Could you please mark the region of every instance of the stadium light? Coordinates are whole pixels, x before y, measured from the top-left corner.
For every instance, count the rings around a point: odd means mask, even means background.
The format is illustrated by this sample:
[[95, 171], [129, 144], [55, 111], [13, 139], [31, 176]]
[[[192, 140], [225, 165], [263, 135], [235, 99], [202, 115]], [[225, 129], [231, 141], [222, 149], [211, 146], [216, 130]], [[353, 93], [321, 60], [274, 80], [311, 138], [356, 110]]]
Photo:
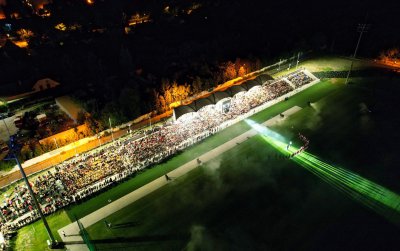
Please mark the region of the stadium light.
[[337, 167], [323, 161], [313, 154], [303, 151], [296, 155], [292, 156], [292, 153], [300, 150], [292, 145], [289, 151], [287, 148], [287, 144], [282, 136], [262, 125], [258, 124], [253, 121], [246, 120], [246, 122], [263, 136], [264, 140], [280, 152], [285, 155], [292, 160], [307, 170], [342, 192], [376, 212], [395, 224], [400, 225], [400, 195], [397, 194], [386, 188], [363, 177], [356, 173], [340, 167]]
[[296, 71], [298, 68], [299, 60], [300, 52], [298, 52], [297, 56], [296, 67]]
[[17, 152], [17, 147], [14, 136], [11, 136], [10, 133], [9, 129], [3, 118], [3, 123], [5, 124], [10, 140], [9, 139], [10, 158], [7, 160], [13, 159], [15, 160], [27, 187], [29, 193], [40, 217], [42, 220], [47, 233], [50, 240], [46, 240], [50, 248], [56, 248], [61, 245], [55, 240], [55, 239], [53, 234], [43, 213], [40, 205], [35, 195], [23, 168], [17, 156], [16, 150]]
[[355, 60], [356, 56], [359, 46], [363, 34], [365, 31], [366, 33], [369, 28], [369, 24], [359, 24], [358, 27], [358, 32], [360, 32], [359, 38], [358, 38], [354, 53], [353, 55], [352, 55], [350, 68], [348, 72], [346, 77], [345, 84], [347, 84], [352, 70], [353, 68], [354, 62], [354, 58]]

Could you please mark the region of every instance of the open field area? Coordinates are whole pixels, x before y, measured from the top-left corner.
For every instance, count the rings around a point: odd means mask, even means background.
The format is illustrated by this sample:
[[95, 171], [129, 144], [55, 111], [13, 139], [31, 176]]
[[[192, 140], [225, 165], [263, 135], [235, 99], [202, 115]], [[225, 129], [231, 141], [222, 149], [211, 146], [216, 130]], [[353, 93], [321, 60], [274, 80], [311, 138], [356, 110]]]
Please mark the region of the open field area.
[[[319, 249], [338, 250], [376, 250], [383, 246], [394, 248], [400, 233], [398, 228], [383, 217], [369, 210], [289, 160], [280, 158], [276, 151], [264, 142], [262, 137], [256, 136], [180, 179], [107, 218], [115, 226], [108, 229], [102, 220], [87, 229], [93, 241], [100, 250], [261, 250], [270, 249], [299, 250]], [[398, 123], [397, 119], [389, 116], [390, 110], [382, 110], [377, 101], [385, 96], [385, 91], [378, 87], [373, 94], [370, 88], [377, 83], [376, 80], [357, 80], [355, 84], [350, 86], [341, 86], [330, 94], [295, 114], [281, 124], [272, 128], [289, 139], [295, 139], [297, 131], [307, 135], [311, 142], [310, 152], [320, 157], [329, 163], [349, 169], [394, 191], [400, 191], [400, 187], [396, 181], [400, 173], [396, 168], [397, 164], [395, 146], [390, 142], [396, 142], [397, 135], [392, 134], [390, 140], [381, 143], [381, 134], [390, 131], [395, 131], [392, 127]], [[395, 83], [389, 79], [385, 79], [389, 90]], [[372, 110], [371, 114], [365, 111], [365, 106]], [[360, 147], [366, 151], [355, 151]]]
[[[13, 251], [14, 250], [53, 250], [47, 247], [46, 240], [49, 238], [42, 222], [43, 221], [37, 221], [32, 224], [25, 227], [19, 230], [17, 237], [13, 241], [11, 246]], [[71, 222], [68, 216], [64, 210], [61, 210], [47, 217], [48, 222], [51, 229], [58, 229], [67, 224]], [[52, 232], [57, 240], [61, 240], [60, 236], [54, 231]]]
[[[297, 246], [303, 249], [326, 247], [332, 239], [332, 249], [341, 245], [349, 250], [352, 237], [356, 240], [352, 245], [381, 245], [384, 241], [391, 243], [400, 232], [382, 217], [358, 204], [297, 165], [279, 157], [276, 151], [257, 136], [252, 138], [205, 165], [107, 218], [115, 227], [107, 229], [102, 219], [96, 224], [88, 228], [89, 235], [100, 250], [153, 250], [179, 250], [185, 248], [192, 250], [205, 243], [210, 246], [201, 246], [206, 250], [278, 249], [292, 249]], [[254, 121], [263, 122], [294, 106], [304, 108], [273, 128], [289, 139], [300, 131], [311, 140], [309, 151], [327, 161], [352, 170], [394, 191], [399, 191], [396, 152], [393, 145], [398, 137], [395, 133], [379, 144], [388, 131], [394, 132], [399, 123], [394, 115], [397, 101], [390, 96], [397, 90], [396, 79], [382, 78], [378, 79], [355, 79], [353, 85], [345, 86], [342, 79], [326, 80], [298, 94], [251, 117]], [[48, 218], [53, 232], [73, 221], [75, 216], [80, 218], [140, 187], [204, 153], [250, 129], [246, 122], [240, 122], [173, 157], [161, 164], [153, 167], [81, 204], [71, 206]], [[32, 245], [24, 240], [32, 233], [32, 226], [39, 230], [43, 223], [37, 222], [20, 230], [14, 242], [14, 250], [44, 250], [46, 234], [35, 234], [36, 244]], [[381, 233], [380, 242], [369, 237]], [[354, 234], [358, 228], [360, 223], [365, 232]], [[361, 238], [367, 238], [369, 242], [361, 243]], [[365, 148], [364, 152], [353, 150], [358, 148]], [[308, 100], [312, 102], [311, 108], [307, 104]]]
[[146, 250], [219, 251], [253, 250], [268, 251], [390, 251], [399, 249], [400, 231], [400, 159], [397, 148], [400, 124], [400, 33], [393, 27], [399, 27], [398, 3], [335, 1], [327, 3], [313, 2], [223, 0], [82, 0], [78, 1], [34, 0], [14, 1], [0, 0], [0, 251], [112, 251]]

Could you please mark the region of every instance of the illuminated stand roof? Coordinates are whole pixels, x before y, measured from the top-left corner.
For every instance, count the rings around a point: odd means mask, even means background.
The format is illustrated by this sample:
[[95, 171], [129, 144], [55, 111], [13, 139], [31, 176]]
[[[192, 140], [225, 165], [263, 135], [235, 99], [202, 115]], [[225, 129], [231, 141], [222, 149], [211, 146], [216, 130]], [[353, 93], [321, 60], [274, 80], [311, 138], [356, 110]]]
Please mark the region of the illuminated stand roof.
[[223, 91], [218, 91], [210, 94], [209, 96], [194, 100], [194, 101], [189, 104], [179, 106], [174, 108], [173, 113], [174, 120], [178, 119], [182, 116], [189, 113], [196, 113], [202, 108], [209, 105], [218, 105], [219, 103], [232, 98], [239, 93], [246, 92], [253, 88], [253, 87], [260, 86], [273, 79], [270, 75], [262, 74], [254, 79], [246, 81], [239, 85], [235, 85], [230, 87]]

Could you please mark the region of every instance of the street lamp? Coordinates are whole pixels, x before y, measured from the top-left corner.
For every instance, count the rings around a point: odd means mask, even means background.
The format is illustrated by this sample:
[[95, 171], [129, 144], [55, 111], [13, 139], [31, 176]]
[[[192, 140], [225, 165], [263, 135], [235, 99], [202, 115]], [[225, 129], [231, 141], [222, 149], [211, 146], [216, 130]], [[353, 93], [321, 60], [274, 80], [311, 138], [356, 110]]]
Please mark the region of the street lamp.
[[298, 52], [296, 64], [296, 71], [298, 68], [299, 60], [300, 52]]
[[97, 135], [97, 137], [99, 144], [100, 148], [102, 146], [100, 138], [102, 137], [99, 135]]
[[[59, 149], [56, 139], [57, 138], [53, 138], [57, 149]], [[58, 153], [60, 160], [60, 164], [62, 161], [61, 154], [59, 151]]]
[[109, 116], [110, 131], [111, 129], [112, 141], [114, 142], [113, 130], [112, 129], [111, 119]]

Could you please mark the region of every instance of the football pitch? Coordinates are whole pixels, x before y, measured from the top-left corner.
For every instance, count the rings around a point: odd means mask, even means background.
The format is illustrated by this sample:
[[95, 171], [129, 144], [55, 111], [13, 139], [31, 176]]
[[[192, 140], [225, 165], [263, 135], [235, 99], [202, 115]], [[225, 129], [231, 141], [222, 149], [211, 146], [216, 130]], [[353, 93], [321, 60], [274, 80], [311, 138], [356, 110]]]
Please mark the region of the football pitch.
[[[105, 219], [113, 225], [109, 229], [102, 220], [86, 229], [98, 250], [257, 250], [280, 249], [355, 249], [394, 245], [400, 232], [396, 226], [382, 217], [288, 159], [284, 158], [260, 136], [255, 136], [195, 170]], [[343, 167], [394, 191], [400, 191], [400, 186], [394, 177], [400, 173], [396, 168], [398, 162], [396, 149], [394, 145], [399, 136], [394, 133], [397, 119], [394, 115], [397, 101], [389, 99], [391, 89], [397, 86], [388, 79], [384, 80], [387, 88], [373, 86], [383, 81], [375, 79], [368, 80], [358, 79], [351, 85], [346, 86], [340, 81], [333, 84], [329, 81], [321, 83], [317, 92], [325, 95], [319, 96], [304, 92], [288, 101], [286, 109], [293, 106], [289, 101], [304, 108], [271, 129], [296, 142], [296, 135], [299, 131], [310, 139], [310, 147], [308, 151], [332, 164]], [[261, 123], [271, 117], [268, 111], [273, 107], [251, 118]], [[322, 85], [330, 85], [329, 91], [324, 89]], [[312, 103], [311, 107], [306, 105], [308, 98]], [[278, 105], [286, 106], [284, 102]]]
[[[328, 249], [385, 246], [395, 242], [400, 231], [383, 217], [368, 209], [293, 162], [283, 157], [260, 136], [255, 136], [200, 167], [123, 209], [87, 228], [91, 240], [98, 250], [254, 250], [277, 249]], [[396, 116], [399, 103], [392, 94], [399, 91], [394, 78], [374, 79], [354, 79], [353, 85], [344, 85], [340, 79], [326, 80], [306, 90], [251, 117], [253, 121], [261, 123], [295, 106], [304, 108], [271, 128], [298, 144], [295, 137], [299, 131], [310, 139], [309, 152], [334, 165], [346, 168], [395, 192], [400, 192], [398, 160], [395, 144], [400, 136], [396, 132], [399, 122]], [[49, 217], [49, 225], [55, 230], [98, 209], [153, 180], [250, 129], [246, 122], [240, 122], [173, 157], [161, 164], [155, 166], [83, 203], [69, 207]], [[15, 250], [45, 250], [46, 235], [39, 221], [20, 230], [14, 245]], [[104, 220], [113, 223], [111, 228], [106, 227]], [[308, 100], [313, 104], [308, 107]]]

